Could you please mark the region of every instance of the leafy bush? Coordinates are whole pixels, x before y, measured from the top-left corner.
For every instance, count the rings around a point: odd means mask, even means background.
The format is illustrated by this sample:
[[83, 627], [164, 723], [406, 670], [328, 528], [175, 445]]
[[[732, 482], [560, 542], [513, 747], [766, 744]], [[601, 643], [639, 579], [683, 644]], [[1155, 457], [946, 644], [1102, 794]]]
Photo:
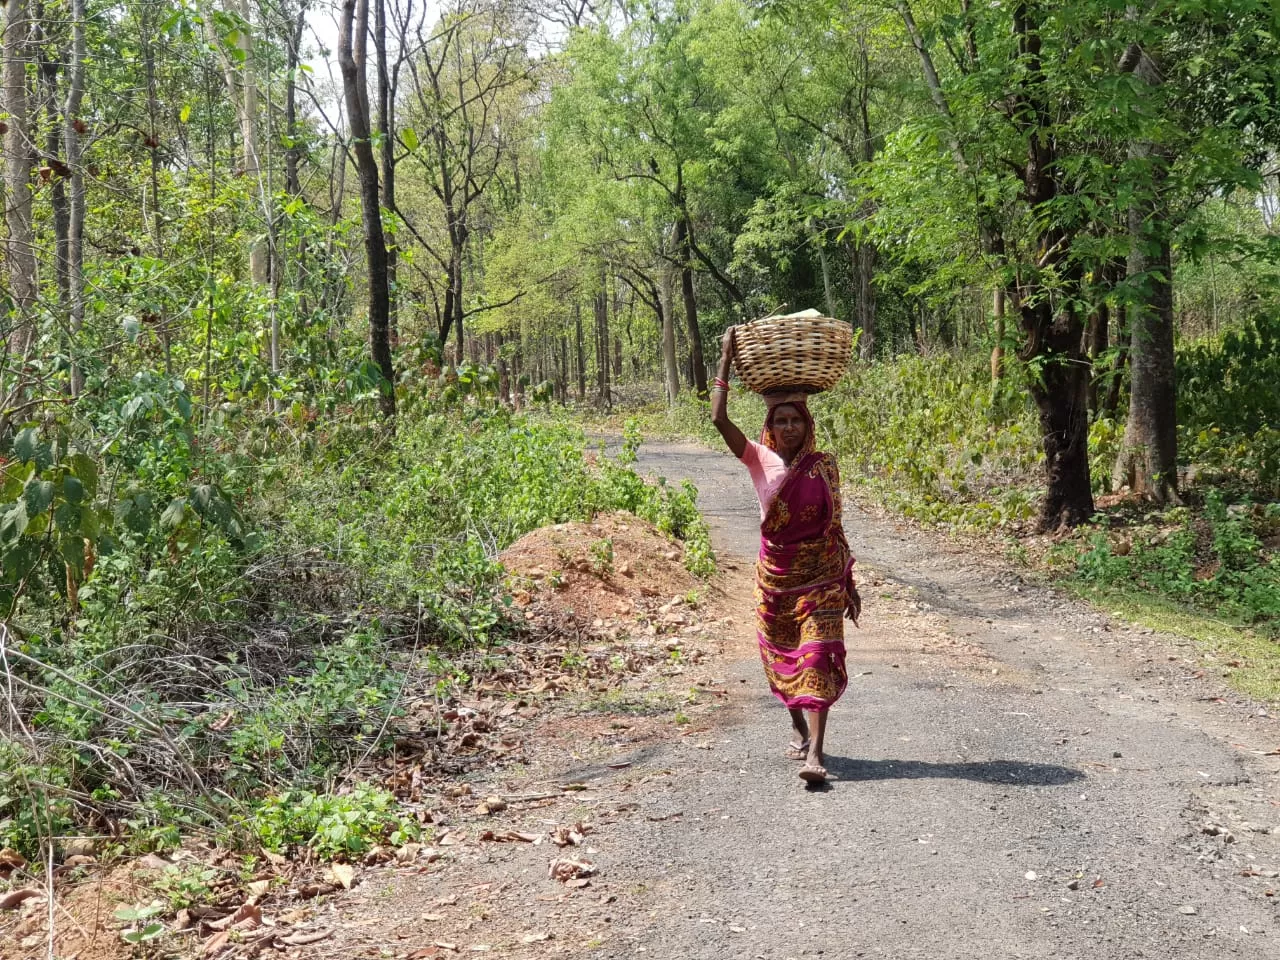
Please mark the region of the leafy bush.
[[1258, 627], [1274, 635], [1280, 635], [1280, 555], [1265, 551], [1262, 537], [1280, 529], [1280, 504], [1264, 507], [1242, 504], [1227, 506], [1221, 493], [1212, 489], [1207, 495], [1202, 515], [1182, 508], [1149, 518], [1148, 522], [1127, 530], [1119, 538], [1098, 530], [1090, 538], [1090, 547], [1076, 559], [1076, 576], [1087, 583], [1111, 587], [1146, 589], [1213, 613], [1219, 618]]
[[252, 829], [262, 848], [276, 853], [291, 847], [307, 847], [324, 860], [360, 854], [380, 843], [399, 845], [417, 839], [421, 833], [418, 823], [403, 813], [393, 794], [366, 786], [359, 786], [347, 793], [317, 793], [310, 791], [287, 791], [266, 797], [255, 809], [252, 816]]
[[1042, 458], [1038, 427], [1033, 412], [1012, 380], [993, 393], [987, 362], [982, 357], [941, 354], [933, 356], [901, 356], [890, 362], [856, 366], [836, 389], [814, 401], [814, 413], [826, 447], [839, 454], [847, 479], [867, 486], [893, 509], [916, 519], [975, 527], [1001, 526], [1032, 517]]
[[[352, 426], [313, 446], [306, 442], [265, 457], [266, 426], [249, 455], [238, 444], [196, 443], [182, 398], [156, 385], [154, 398], [112, 421], [137, 439], [108, 463], [114, 482], [98, 482], [74, 445], [22, 432], [3, 476], [11, 502], [0, 514], [27, 518], [0, 530], [0, 558], [12, 563], [29, 540], [41, 561], [8, 599], [17, 606], [2, 653], [19, 695], [11, 702], [24, 724], [23, 740], [0, 740], [0, 843], [34, 854], [41, 839], [73, 831], [85, 821], [119, 823], [135, 846], [172, 847], [187, 823], [218, 824], [233, 812], [286, 794], [306, 798], [304, 820], [285, 822], [267, 801], [263, 822], [287, 843], [307, 843], [323, 853], [352, 852], [386, 826], [383, 802], [371, 792], [332, 802], [320, 790], [340, 771], [378, 748], [411, 668], [402, 638], [427, 646], [426, 670], [446, 698], [470, 680], [454, 662], [459, 653], [496, 646], [521, 628], [509, 612], [497, 551], [536, 526], [627, 509], [686, 541], [689, 568], [706, 574], [713, 564], [707, 529], [696, 509], [693, 490], [645, 483], [629, 468], [640, 436], [632, 429], [620, 461], [588, 462], [581, 432], [513, 416], [461, 391], [454, 406], [422, 402], [393, 439]], [[73, 507], [80, 524], [67, 527], [66, 538], [83, 552], [86, 512], [96, 519], [93, 561], [64, 575], [59, 523]]]

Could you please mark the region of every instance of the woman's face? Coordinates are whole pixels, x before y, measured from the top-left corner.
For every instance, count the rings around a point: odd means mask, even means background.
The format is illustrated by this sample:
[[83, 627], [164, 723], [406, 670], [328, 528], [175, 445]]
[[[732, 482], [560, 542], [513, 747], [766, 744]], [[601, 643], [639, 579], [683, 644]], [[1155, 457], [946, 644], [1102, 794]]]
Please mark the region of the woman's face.
[[791, 460], [800, 449], [806, 439], [807, 423], [800, 411], [793, 404], [782, 404], [774, 409], [771, 431], [777, 453], [785, 460]]

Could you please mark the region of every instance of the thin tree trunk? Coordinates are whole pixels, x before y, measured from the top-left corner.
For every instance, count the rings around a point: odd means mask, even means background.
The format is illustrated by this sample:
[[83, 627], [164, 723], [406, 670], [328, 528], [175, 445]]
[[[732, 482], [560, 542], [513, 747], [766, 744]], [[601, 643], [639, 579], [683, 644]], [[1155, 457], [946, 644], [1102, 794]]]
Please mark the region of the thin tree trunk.
[[84, 391], [84, 371], [76, 359], [78, 342], [84, 319], [84, 289], [83, 246], [86, 206], [82, 159], [83, 150], [80, 138], [84, 125], [80, 116], [84, 90], [86, 48], [85, 27], [85, 0], [71, 0], [72, 34], [71, 56], [69, 61], [67, 95], [63, 110], [63, 137], [69, 171], [67, 262], [69, 320], [72, 344], [71, 395], [76, 398]]
[[[257, 130], [258, 92], [254, 62], [254, 49], [251, 29], [241, 29], [238, 34], [237, 45], [243, 54], [237, 84], [234, 69], [228, 68], [228, 87], [234, 93], [238, 92], [236, 107], [242, 142], [242, 168], [253, 192], [258, 193], [261, 168]], [[268, 281], [269, 263], [269, 247], [263, 239], [256, 239], [251, 242], [249, 252], [250, 278], [257, 288], [265, 287]], [[248, 0], [232, 0], [238, 13], [247, 25], [252, 23], [252, 11]]]
[[[142, 24], [144, 33], [143, 52], [147, 91], [149, 175], [152, 253], [158, 262], [163, 262], [164, 256], [162, 221], [159, 208], [160, 204], [159, 188], [160, 170], [159, 133], [159, 106], [155, 70], [154, 48], [151, 39], [152, 27], [149, 17], [149, 8], [144, 8]], [[167, 317], [161, 316], [158, 322], [158, 331], [162, 347], [166, 374], [172, 374], [172, 349]]]
[[[7, 114], [4, 140], [6, 197], [5, 218], [8, 229], [7, 254], [9, 282], [13, 313], [5, 340], [5, 353], [22, 371], [34, 342], [34, 325], [32, 313], [38, 294], [32, 211], [32, 192], [31, 179], [35, 160], [30, 133], [30, 111], [27, 86], [26, 68], [30, 55], [30, 31], [29, 0], [9, 0], [3, 30], [3, 109]], [[5, 399], [19, 395], [26, 387], [24, 373], [18, 372], [14, 384], [6, 386]], [[7, 419], [0, 429], [8, 429]]]
[[[42, 51], [38, 71], [40, 101], [46, 118], [44, 159], [53, 171], [48, 183], [49, 199], [52, 214], [55, 243], [55, 273], [60, 302], [64, 309], [68, 307], [69, 289], [67, 244], [68, 246], [69, 214], [64, 171], [60, 158], [62, 151], [62, 127], [58, 120], [60, 105], [57, 101], [57, 78], [61, 62], [67, 55], [66, 51]], [[43, 40], [47, 43], [49, 38], [42, 28]]]
[[1004, 343], [1006, 332], [1006, 291], [1002, 283], [998, 283], [993, 292], [994, 344], [990, 360], [991, 376], [993, 384], [1003, 378]]
[[366, 56], [368, 29], [368, 0], [343, 0], [339, 44], [339, 55], [349, 124], [360, 180], [363, 230], [367, 263], [371, 354], [383, 377], [380, 404], [384, 417], [393, 418], [396, 412], [395, 379], [389, 339], [389, 296], [386, 249], [380, 211], [379, 176], [372, 145], [367, 91]]
[[659, 321], [661, 325], [661, 349], [667, 400], [669, 406], [674, 406], [677, 402], [680, 384], [676, 345], [672, 266], [664, 261], [660, 266], [660, 306]]
[[[375, 7], [375, 20], [374, 39], [377, 63], [377, 121], [381, 144], [381, 191], [382, 205], [389, 211], [396, 211], [395, 168], [395, 83], [390, 70], [387, 52], [385, 0], [373, 0]], [[389, 314], [390, 334], [393, 341], [398, 340], [398, 296], [397, 292], [398, 248], [393, 233], [387, 246], [387, 270], [389, 293]]]
[[681, 287], [686, 319], [687, 333], [690, 345], [689, 361], [691, 377], [697, 396], [704, 399], [708, 394], [706, 366], [704, 360], [694, 287], [689, 223], [686, 217], [682, 216], [676, 222], [675, 245], [681, 259]]
[[584, 341], [581, 304], [579, 300], [575, 299], [574, 308], [574, 315], [576, 342], [577, 398], [580, 403], [585, 400], [586, 388], [586, 377]]

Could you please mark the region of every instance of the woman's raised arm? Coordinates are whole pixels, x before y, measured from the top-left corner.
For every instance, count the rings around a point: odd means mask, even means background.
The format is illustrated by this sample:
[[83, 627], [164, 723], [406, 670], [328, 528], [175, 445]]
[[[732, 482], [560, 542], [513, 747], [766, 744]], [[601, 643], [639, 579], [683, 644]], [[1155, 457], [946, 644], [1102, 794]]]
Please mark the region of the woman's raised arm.
[[735, 457], [741, 458], [747, 446], [747, 439], [740, 429], [730, 420], [727, 409], [728, 382], [735, 348], [734, 327], [730, 326], [726, 331], [722, 341], [722, 352], [717, 377], [717, 385], [711, 389], [711, 403], [712, 421]]

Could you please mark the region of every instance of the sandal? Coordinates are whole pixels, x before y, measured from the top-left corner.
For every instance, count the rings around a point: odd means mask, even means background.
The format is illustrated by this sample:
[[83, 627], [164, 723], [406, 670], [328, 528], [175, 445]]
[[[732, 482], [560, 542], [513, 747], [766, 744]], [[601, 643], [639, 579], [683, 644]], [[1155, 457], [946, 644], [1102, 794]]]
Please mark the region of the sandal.
[[810, 743], [809, 739], [806, 739], [800, 743], [792, 742], [788, 744], [788, 748], [785, 755], [787, 759], [799, 761], [803, 761], [807, 759]]
[[799, 772], [799, 777], [807, 783], [819, 784], [827, 782], [828, 777], [828, 773], [825, 767], [819, 765], [806, 762]]

